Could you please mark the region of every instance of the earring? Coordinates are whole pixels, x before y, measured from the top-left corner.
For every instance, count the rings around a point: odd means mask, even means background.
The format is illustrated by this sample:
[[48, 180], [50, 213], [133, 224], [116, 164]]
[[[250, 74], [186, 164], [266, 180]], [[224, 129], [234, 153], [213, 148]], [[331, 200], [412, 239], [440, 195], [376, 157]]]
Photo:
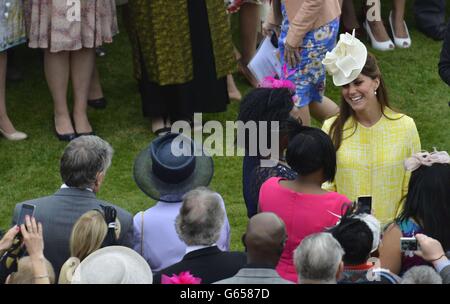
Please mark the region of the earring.
[[377, 91], [375, 89], [374, 94], [375, 95], [377, 95]]

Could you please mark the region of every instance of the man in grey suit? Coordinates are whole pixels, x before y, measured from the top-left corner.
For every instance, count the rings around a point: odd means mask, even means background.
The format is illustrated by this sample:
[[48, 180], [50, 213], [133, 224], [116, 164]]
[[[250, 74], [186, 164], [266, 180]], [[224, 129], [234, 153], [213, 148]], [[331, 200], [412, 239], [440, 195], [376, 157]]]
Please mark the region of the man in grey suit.
[[69, 245], [72, 228], [74, 224], [82, 214], [93, 209], [101, 209], [100, 205], [111, 206], [117, 210], [117, 216], [121, 225], [121, 232], [118, 241], [118, 245], [131, 247], [133, 234], [132, 215], [126, 211], [105, 201], [97, 200], [96, 195], [101, 186], [112, 159], [113, 149], [107, 142], [96, 136], [81, 136], [71, 141], [65, 149], [60, 162], [60, 173], [64, 183], [58, 191], [53, 195], [16, 204], [13, 217], [13, 225], [16, 224], [23, 203], [35, 205], [35, 218], [43, 224], [44, 246], [44, 255], [52, 264], [58, 276], [62, 264], [70, 257]]
[[214, 284], [294, 284], [292, 282], [282, 279], [275, 270], [283, 251], [287, 235], [284, 223], [278, 216], [273, 213], [266, 212], [254, 215], [249, 221], [246, 232], [243, 237], [243, 242], [247, 252], [247, 263], [237, 274], [230, 278], [215, 282]]

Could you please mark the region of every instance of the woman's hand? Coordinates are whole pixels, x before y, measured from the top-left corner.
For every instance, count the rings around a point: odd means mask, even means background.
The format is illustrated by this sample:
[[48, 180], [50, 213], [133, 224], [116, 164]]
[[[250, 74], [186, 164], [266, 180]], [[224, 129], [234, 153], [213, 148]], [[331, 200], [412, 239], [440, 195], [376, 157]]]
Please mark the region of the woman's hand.
[[288, 64], [288, 67], [293, 68], [297, 66], [300, 62], [301, 59], [300, 54], [300, 48], [293, 47], [286, 42], [285, 44], [284, 57], [285, 62]]
[[50, 284], [50, 280], [49, 275], [46, 264], [46, 260], [43, 253], [44, 247], [43, 235], [43, 231], [41, 223], [37, 223], [34, 217], [29, 218], [28, 214], [25, 218], [25, 224], [21, 224], [21, 232], [23, 237], [23, 241], [25, 245], [31, 260], [33, 271], [35, 284]]
[[36, 258], [43, 258], [44, 245], [42, 227], [41, 223], [37, 223], [34, 217], [30, 218], [29, 216], [25, 216], [25, 224], [21, 224], [21, 232], [23, 237], [23, 241], [26, 247], [28, 253], [31, 259]]
[[423, 234], [416, 234], [415, 237], [417, 239], [419, 246], [419, 250], [415, 251], [415, 255], [422, 257], [425, 260], [432, 263], [437, 261], [445, 257], [445, 253], [443, 247], [439, 241], [427, 236]]
[[277, 25], [269, 23], [267, 21], [263, 23], [262, 29], [262, 33], [264, 36], [271, 37], [274, 32], [277, 38], [278, 36], [279, 38], [280, 31], [280, 27]]
[[18, 233], [20, 230], [18, 226], [16, 225], [11, 228], [8, 231], [3, 237], [0, 241], [0, 252], [2, 252], [8, 249], [12, 246], [14, 238]]

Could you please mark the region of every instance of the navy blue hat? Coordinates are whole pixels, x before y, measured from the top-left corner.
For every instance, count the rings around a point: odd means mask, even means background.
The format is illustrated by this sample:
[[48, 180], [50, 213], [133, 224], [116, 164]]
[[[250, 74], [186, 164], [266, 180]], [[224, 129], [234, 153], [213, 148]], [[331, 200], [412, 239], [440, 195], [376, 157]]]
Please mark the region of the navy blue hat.
[[148, 147], [140, 152], [134, 163], [134, 179], [139, 188], [148, 196], [156, 200], [167, 202], [178, 202], [182, 201], [182, 196], [189, 191], [200, 186], [208, 186], [213, 176], [213, 162], [211, 157], [206, 155], [200, 147], [196, 147], [195, 142], [191, 139], [183, 135], [176, 133], [169, 133], [164, 136], [158, 137], [152, 141]]

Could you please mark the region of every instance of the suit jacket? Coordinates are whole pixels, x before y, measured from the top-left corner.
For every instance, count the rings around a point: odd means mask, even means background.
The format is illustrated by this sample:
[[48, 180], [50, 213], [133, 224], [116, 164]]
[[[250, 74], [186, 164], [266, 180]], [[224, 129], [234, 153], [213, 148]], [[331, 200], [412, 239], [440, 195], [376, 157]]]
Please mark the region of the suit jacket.
[[158, 285], [161, 281], [161, 275], [164, 274], [170, 276], [174, 275], [179, 275], [181, 272], [188, 271], [194, 276], [202, 279], [201, 284], [209, 284], [235, 275], [246, 263], [246, 255], [241, 252], [222, 252], [216, 245], [211, 247], [203, 248], [187, 253], [180, 262], [177, 263], [162, 270], [154, 275], [154, 283]]
[[[341, 12], [340, 6], [338, 0], [285, 0], [285, 6], [289, 21], [289, 30], [285, 41], [290, 45], [294, 47], [300, 46], [303, 42], [303, 39], [306, 34], [312, 30], [316, 29], [330, 22], [340, 16]], [[279, 25], [281, 24], [281, 20], [274, 13], [274, 6], [280, 1], [272, 1], [272, 6], [267, 18], [268, 22], [272, 24]]]
[[294, 284], [293, 282], [286, 280], [282, 279], [278, 274], [275, 269], [267, 268], [242, 268], [235, 276], [219, 281], [218, 281], [213, 284]]
[[70, 256], [70, 250], [69, 246], [71, 233], [73, 226], [80, 216], [86, 212], [93, 209], [100, 209], [100, 204], [115, 207], [121, 226], [121, 231], [118, 243], [123, 246], [131, 247], [133, 234], [133, 227], [131, 214], [121, 208], [104, 201], [98, 200], [93, 192], [86, 190], [75, 188], [62, 188], [53, 195], [16, 204], [13, 217], [13, 226], [17, 223], [18, 217], [23, 203], [34, 205], [36, 206], [34, 216], [43, 225], [44, 247], [44, 255], [50, 261], [54, 268], [57, 278], [59, 275], [60, 269], [63, 264]]
[[[153, 272], [157, 272], [178, 262], [182, 259], [186, 252], [186, 245], [179, 237], [175, 228], [175, 221], [183, 202], [171, 203], [158, 201], [156, 205], [146, 210], [144, 213], [140, 212], [134, 218], [134, 242], [133, 246], [134, 250], [143, 256], [150, 266]], [[225, 205], [221, 196], [217, 194], [220, 198], [221, 204], [225, 212], [225, 219], [221, 231], [220, 236], [216, 243], [219, 248], [223, 251], [229, 251], [230, 241], [230, 227], [226, 212]]]
[[440, 272], [440, 274], [442, 278], [442, 283], [445, 284], [450, 284], [450, 265], [445, 266]]

